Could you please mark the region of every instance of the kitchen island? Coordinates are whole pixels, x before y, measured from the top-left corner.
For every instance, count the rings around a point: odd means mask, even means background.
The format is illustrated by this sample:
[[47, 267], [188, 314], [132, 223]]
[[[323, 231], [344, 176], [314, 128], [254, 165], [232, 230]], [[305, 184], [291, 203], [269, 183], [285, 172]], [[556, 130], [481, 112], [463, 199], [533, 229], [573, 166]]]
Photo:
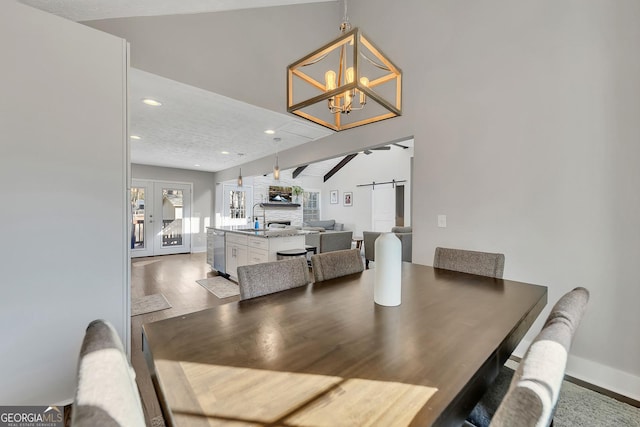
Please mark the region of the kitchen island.
[[216, 226], [207, 228], [207, 263], [222, 275], [227, 275], [237, 282], [237, 266], [262, 263], [277, 260], [277, 252], [282, 250], [305, 248], [305, 235], [308, 231], [293, 229], [255, 229], [244, 226]]

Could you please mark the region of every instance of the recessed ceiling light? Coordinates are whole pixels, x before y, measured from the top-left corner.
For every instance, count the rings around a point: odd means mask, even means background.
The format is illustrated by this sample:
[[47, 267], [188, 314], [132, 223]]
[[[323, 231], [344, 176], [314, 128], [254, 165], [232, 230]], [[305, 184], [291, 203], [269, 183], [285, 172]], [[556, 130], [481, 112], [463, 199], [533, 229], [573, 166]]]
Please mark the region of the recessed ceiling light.
[[220, 153], [226, 155], [230, 154], [228, 151], [223, 151]]
[[134, 140], [140, 140], [141, 138], [140, 136], [136, 135], [131, 135], [130, 138]]
[[141, 101], [147, 105], [154, 106], [161, 106], [162, 104], [162, 103], [156, 100], [149, 98], [145, 98]]
[[200, 167], [200, 164], [196, 164], [193, 166], [197, 167]]
[[275, 134], [275, 131], [271, 129], [268, 129], [263, 132], [270, 135]]

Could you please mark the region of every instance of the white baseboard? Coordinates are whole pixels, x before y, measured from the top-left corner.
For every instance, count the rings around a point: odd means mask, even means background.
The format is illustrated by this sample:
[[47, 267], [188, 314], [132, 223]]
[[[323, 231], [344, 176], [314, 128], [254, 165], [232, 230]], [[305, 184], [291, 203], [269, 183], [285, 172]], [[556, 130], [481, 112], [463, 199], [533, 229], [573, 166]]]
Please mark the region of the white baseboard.
[[[640, 401], [640, 377], [631, 374], [605, 365], [576, 356], [570, 354], [567, 363], [566, 374], [577, 379], [638, 401]], [[522, 358], [530, 343], [523, 340], [513, 353], [513, 355]]]
[[573, 377], [598, 386], [635, 400], [640, 401], [640, 377], [628, 373], [617, 369], [575, 356], [570, 355], [568, 360], [566, 373]]

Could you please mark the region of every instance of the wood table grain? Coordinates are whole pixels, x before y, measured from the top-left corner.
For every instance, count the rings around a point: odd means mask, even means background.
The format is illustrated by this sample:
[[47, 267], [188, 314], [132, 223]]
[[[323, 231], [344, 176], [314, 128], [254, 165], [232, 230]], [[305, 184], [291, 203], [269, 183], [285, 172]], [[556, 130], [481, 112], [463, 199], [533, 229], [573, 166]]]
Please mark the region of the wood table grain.
[[194, 313], [143, 325], [143, 347], [167, 421], [173, 426], [222, 425], [294, 425], [298, 426], [379, 425], [459, 426], [547, 303], [547, 287], [461, 273], [403, 262], [402, 273], [402, 305], [395, 307], [378, 306], [373, 301], [374, 270], [244, 301], [235, 302]]

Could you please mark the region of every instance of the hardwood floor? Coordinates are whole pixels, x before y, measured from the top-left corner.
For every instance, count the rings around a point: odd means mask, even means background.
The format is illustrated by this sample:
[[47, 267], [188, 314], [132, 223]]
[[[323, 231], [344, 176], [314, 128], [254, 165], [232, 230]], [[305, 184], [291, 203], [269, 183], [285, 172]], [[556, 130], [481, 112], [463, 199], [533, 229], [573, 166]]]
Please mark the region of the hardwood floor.
[[142, 324], [201, 310], [211, 307], [239, 300], [239, 296], [221, 300], [198, 284], [196, 280], [211, 277], [216, 275], [206, 263], [206, 253], [189, 254], [169, 255], [145, 258], [134, 258], [131, 262], [131, 298], [159, 293], [163, 294], [173, 308], [135, 316], [131, 320], [131, 362], [136, 373], [136, 377], [142, 400], [148, 425], [156, 427], [162, 413], [142, 350]]

